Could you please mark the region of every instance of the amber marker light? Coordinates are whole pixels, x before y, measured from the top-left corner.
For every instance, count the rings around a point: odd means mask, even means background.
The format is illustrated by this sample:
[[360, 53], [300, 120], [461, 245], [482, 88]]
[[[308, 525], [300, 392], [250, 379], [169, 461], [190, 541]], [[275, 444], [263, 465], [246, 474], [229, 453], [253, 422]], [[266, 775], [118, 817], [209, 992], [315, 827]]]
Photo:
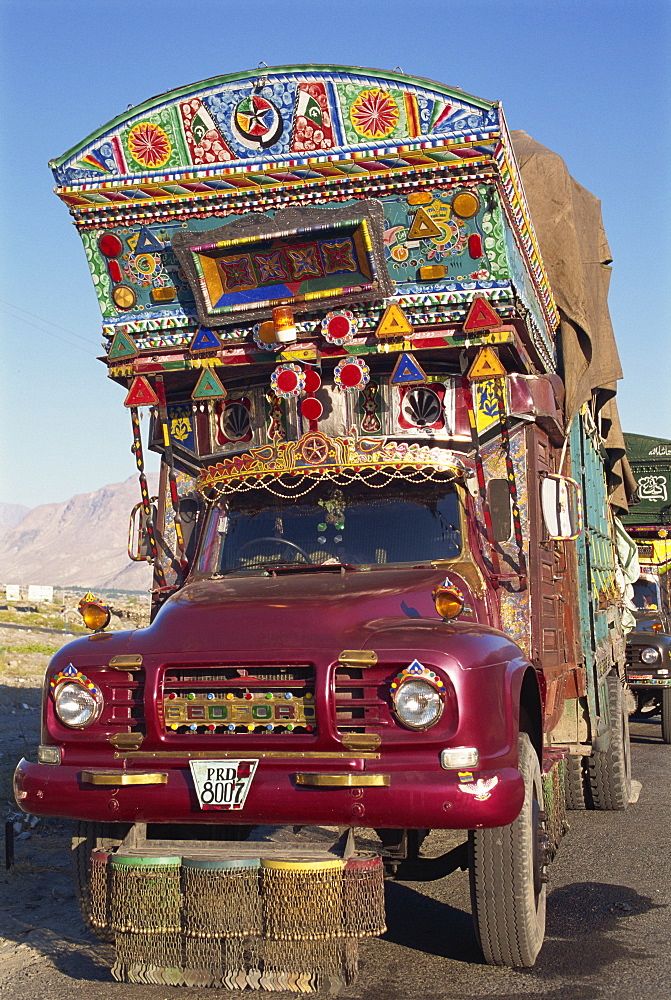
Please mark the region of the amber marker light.
[[480, 208], [480, 201], [478, 195], [469, 190], [463, 190], [456, 193], [452, 199], [451, 206], [454, 214], [463, 219], [471, 218], [477, 214]]
[[292, 307], [284, 306], [280, 306], [273, 309], [272, 314], [276, 340], [280, 343], [288, 343], [296, 340], [297, 334]]
[[436, 609], [440, 617], [445, 620], [449, 620], [455, 618], [462, 612], [465, 603], [464, 596], [458, 588], [446, 581], [434, 589], [432, 595]]
[[80, 602], [79, 610], [84, 620], [86, 627], [96, 632], [100, 631], [108, 625], [111, 616], [108, 608], [100, 602], [95, 601], [89, 602]]

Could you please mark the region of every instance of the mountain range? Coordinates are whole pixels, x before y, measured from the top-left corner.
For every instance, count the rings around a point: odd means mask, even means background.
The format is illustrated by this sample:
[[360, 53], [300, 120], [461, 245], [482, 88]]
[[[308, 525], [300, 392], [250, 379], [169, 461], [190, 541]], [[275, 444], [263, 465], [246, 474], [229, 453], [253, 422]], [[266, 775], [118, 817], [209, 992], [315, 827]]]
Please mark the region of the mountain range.
[[12, 527], [20, 522], [30, 510], [28, 506], [14, 504], [0, 503], [0, 528], [4, 530]]
[[[122, 483], [108, 485], [95, 492], [79, 494], [64, 502], [41, 505], [32, 509], [12, 504], [0, 504], [0, 583], [5, 584], [68, 586], [136, 591], [148, 591], [151, 585], [151, 567], [147, 562], [132, 563], [127, 555], [128, 521], [131, 509], [141, 499], [137, 477], [133, 476]], [[148, 476], [150, 493], [156, 493], [158, 479], [155, 475], [153, 482]]]

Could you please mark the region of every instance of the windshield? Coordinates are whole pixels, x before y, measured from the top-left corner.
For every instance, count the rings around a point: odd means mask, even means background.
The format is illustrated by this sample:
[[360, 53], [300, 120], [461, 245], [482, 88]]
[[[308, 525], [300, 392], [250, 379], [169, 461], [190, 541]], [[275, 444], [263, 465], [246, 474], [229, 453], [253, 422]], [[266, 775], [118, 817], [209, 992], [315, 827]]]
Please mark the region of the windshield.
[[652, 581], [640, 578], [633, 585], [634, 594], [633, 599], [635, 605], [638, 610], [659, 610], [659, 594], [657, 585]]
[[282, 499], [264, 490], [234, 495], [211, 511], [204, 537], [198, 569], [201, 573], [212, 574], [273, 568], [279, 566], [303, 567], [344, 564], [364, 568], [403, 564], [420, 564], [434, 560], [456, 558], [461, 550], [461, 540], [458, 497], [454, 486], [427, 484], [389, 484], [380, 490], [354, 485], [339, 488], [330, 483], [319, 484], [298, 500]]

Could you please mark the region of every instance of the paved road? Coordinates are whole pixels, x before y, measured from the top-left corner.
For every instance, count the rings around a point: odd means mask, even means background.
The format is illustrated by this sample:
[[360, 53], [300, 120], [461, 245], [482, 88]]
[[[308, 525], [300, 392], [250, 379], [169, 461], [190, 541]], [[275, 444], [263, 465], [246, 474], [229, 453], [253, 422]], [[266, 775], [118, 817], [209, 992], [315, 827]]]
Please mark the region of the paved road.
[[58, 629], [35, 626], [35, 625], [4, 622], [0, 621], [0, 629], [6, 629], [53, 634], [70, 638], [74, 638], [76, 634], [63, 629]]
[[[467, 875], [461, 873], [432, 884], [392, 883], [388, 885], [389, 930], [383, 939], [368, 942], [361, 948], [361, 971], [357, 983], [341, 994], [354, 1000], [470, 1000], [478, 998], [549, 1000], [669, 1000], [671, 996], [671, 837], [671, 747], [661, 744], [659, 719], [632, 723], [634, 777], [643, 783], [639, 801], [622, 814], [570, 813], [571, 828], [553, 865], [548, 904], [548, 937], [534, 969], [521, 972], [482, 965], [471, 926]], [[111, 951], [89, 938], [81, 927], [70, 891], [65, 831], [54, 830], [51, 837], [32, 837], [17, 844], [17, 866], [6, 879], [5, 949], [0, 948], [0, 984], [9, 1000], [34, 1000], [36, 995], [56, 1000], [208, 1000], [241, 994], [200, 989], [179, 992], [171, 988], [112, 983], [107, 964]], [[44, 844], [41, 859], [34, 854]]]

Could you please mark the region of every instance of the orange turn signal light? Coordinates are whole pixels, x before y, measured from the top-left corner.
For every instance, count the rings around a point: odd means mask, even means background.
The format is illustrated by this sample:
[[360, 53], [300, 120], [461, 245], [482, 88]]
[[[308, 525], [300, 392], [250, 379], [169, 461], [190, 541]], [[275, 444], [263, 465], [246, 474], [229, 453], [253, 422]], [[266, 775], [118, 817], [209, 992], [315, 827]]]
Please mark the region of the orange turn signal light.
[[106, 606], [99, 602], [94, 601], [86, 603], [82, 602], [79, 609], [86, 626], [93, 631], [99, 631], [103, 629], [108, 625], [111, 616], [109, 610]]
[[459, 589], [455, 586], [446, 582], [436, 587], [432, 594], [436, 609], [441, 618], [446, 619], [451, 619], [456, 617], [462, 612], [465, 602], [464, 596]]

